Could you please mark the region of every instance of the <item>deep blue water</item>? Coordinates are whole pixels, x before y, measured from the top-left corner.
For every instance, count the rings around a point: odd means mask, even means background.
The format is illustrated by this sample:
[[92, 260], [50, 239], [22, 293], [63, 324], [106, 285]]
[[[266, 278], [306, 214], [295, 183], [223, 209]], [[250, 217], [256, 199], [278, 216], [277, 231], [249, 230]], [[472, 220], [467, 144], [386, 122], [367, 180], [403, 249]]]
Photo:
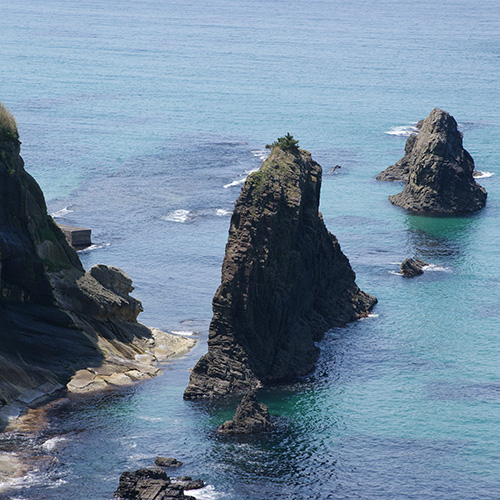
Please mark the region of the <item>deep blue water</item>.
[[[157, 455], [174, 456], [186, 462], [180, 473], [203, 478], [209, 486], [198, 497], [226, 500], [295, 499], [403, 500], [498, 499], [500, 495], [500, 228], [500, 117], [499, 92], [500, 19], [497, 0], [380, 1], [215, 0], [211, 2], [140, 0], [0, 2], [2, 25], [0, 32], [0, 99], [17, 117], [27, 170], [41, 183], [51, 212], [62, 222], [92, 227], [95, 247], [80, 255], [86, 268], [96, 263], [119, 265], [131, 275], [145, 310], [140, 318], [143, 323], [173, 331], [196, 331], [199, 342], [191, 354], [166, 366], [164, 375], [136, 387], [103, 396], [69, 401], [53, 410], [48, 430], [22, 445], [34, 450], [33, 473], [12, 492], [16, 498], [62, 500], [110, 500], [122, 470], [151, 465]], [[266, 145], [289, 130], [324, 168], [321, 208], [327, 226], [338, 238], [356, 273], [359, 286], [379, 299], [373, 317], [326, 333], [317, 370], [301, 382], [261, 393], [278, 425], [274, 434], [240, 440], [219, 437], [214, 429], [234, 412], [234, 402], [207, 404], [182, 401], [190, 369], [205, 350], [212, 296], [218, 286], [231, 209], [246, 174], [260, 165]], [[406, 137], [401, 132], [438, 106], [455, 115], [478, 170], [494, 175], [480, 180], [488, 192], [487, 208], [474, 216], [444, 219], [410, 216], [390, 204], [386, 197], [401, 190], [401, 185], [375, 182], [375, 174], [402, 157]], [[413, 254], [433, 264], [435, 269], [412, 281], [397, 276], [398, 263]]]

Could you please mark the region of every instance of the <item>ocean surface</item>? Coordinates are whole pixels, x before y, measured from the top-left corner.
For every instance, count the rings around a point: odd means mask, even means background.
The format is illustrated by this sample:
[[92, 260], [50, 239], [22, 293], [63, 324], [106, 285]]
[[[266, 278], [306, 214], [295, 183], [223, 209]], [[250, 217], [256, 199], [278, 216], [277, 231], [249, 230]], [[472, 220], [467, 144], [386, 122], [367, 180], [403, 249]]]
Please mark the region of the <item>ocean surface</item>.
[[[162, 376], [126, 390], [57, 402], [47, 413], [47, 427], [33, 435], [19, 432], [0, 436], [0, 448], [4, 454], [20, 453], [29, 465], [29, 475], [11, 481], [8, 492], [14, 499], [59, 500], [111, 500], [121, 472], [151, 465], [157, 455], [177, 457], [186, 464], [177, 473], [203, 479], [208, 487], [194, 493], [198, 499], [499, 500], [500, 491], [500, 19], [497, 0], [349, 0], [211, 0], [80, 0], [0, 0], [0, 99], [17, 118], [26, 168], [43, 187], [49, 210], [59, 222], [92, 228], [94, 245], [80, 255], [86, 269], [99, 262], [121, 266], [134, 279], [135, 294], [144, 304], [141, 322], [169, 331], [190, 333], [199, 341], [191, 353], [166, 365]], [[321, 212], [356, 272], [359, 286], [380, 300], [369, 318], [326, 333], [316, 371], [294, 384], [261, 392], [278, 427], [272, 434], [239, 439], [218, 436], [215, 428], [234, 413], [235, 400], [217, 404], [182, 401], [190, 369], [205, 351], [212, 297], [218, 285], [231, 211], [246, 175], [259, 167], [266, 154], [265, 145], [290, 131], [323, 167]], [[440, 218], [410, 216], [386, 199], [403, 188], [400, 184], [375, 182], [376, 174], [400, 158], [411, 127], [439, 106], [456, 117], [488, 195], [487, 208], [470, 217]], [[413, 255], [432, 264], [423, 276], [410, 280], [398, 275], [400, 261]]]

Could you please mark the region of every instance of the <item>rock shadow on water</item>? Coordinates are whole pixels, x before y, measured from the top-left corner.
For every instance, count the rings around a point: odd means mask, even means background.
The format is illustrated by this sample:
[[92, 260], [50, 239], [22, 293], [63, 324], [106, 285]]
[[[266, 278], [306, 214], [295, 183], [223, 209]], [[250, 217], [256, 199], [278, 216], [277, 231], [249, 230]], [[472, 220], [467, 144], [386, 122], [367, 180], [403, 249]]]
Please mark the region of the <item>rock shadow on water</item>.
[[434, 259], [454, 259], [465, 253], [473, 238], [476, 230], [476, 219], [479, 215], [474, 215], [454, 218], [448, 217], [435, 217], [407, 215], [405, 221], [408, 239], [408, 246], [412, 251], [414, 255], [419, 255], [425, 260]]
[[443, 401], [479, 401], [500, 402], [500, 382], [468, 383], [452, 383], [438, 380], [428, 384], [427, 389], [430, 398]]

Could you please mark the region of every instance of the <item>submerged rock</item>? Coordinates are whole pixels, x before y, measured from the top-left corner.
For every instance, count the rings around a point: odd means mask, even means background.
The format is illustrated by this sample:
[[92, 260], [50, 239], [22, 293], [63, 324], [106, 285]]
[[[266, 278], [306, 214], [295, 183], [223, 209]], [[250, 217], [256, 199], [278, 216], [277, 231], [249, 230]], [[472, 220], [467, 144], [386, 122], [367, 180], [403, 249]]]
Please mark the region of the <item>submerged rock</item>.
[[187, 500], [195, 500], [195, 497], [184, 495], [184, 488], [179, 484], [174, 484], [163, 470], [159, 469], [150, 469], [144, 468], [132, 472], [126, 471], [121, 474], [118, 487], [113, 496], [123, 500], [172, 500], [176, 499]]
[[412, 277], [423, 274], [424, 270], [423, 269], [424, 267], [429, 265], [429, 264], [419, 259], [406, 258], [400, 265], [400, 270], [403, 276], [408, 277]]
[[313, 161], [309, 153], [294, 146], [286, 148], [275, 145], [270, 155], [258, 171], [247, 178], [233, 212], [222, 270], [222, 280], [213, 300], [213, 318], [210, 326], [208, 353], [201, 358], [193, 369], [184, 397], [188, 399], [223, 396], [233, 393], [244, 393], [250, 388], [294, 378], [312, 371], [318, 355], [316, 343], [330, 327], [344, 325], [348, 322], [364, 316], [376, 302], [375, 298], [361, 291], [355, 283], [355, 275], [336, 238], [326, 228], [318, 210], [322, 172], [320, 165]]
[[61, 391], [76, 372], [78, 375], [73, 390], [110, 387], [149, 377], [158, 373], [158, 368], [153, 366], [154, 355], [148, 361], [138, 358], [155, 348], [152, 330], [137, 322], [136, 317], [142, 309], [141, 303], [129, 295], [133, 288], [131, 279], [117, 267], [98, 265], [85, 272], [76, 252], [67, 242], [62, 232], [48, 214], [43, 194], [37, 183], [25, 170], [16, 126], [10, 114], [0, 105], [0, 408], [15, 399], [21, 404], [31, 407], [38, 405]]
[[249, 390], [243, 397], [235, 412], [233, 419], [225, 422], [218, 428], [218, 432], [224, 434], [250, 434], [263, 432], [272, 430], [274, 426], [271, 421], [267, 406], [257, 400], [255, 390]]
[[483, 187], [477, 184], [473, 178], [474, 162], [469, 153], [463, 148], [462, 139], [462, 134], [458, 131], [455, 119], [445, 111], [435, 108], [424, 121], [418, 136], [414, 137], [407, 152], [402, 160], [408, 168], [408, 179], [404, 190], [400, 193], [389, 197], [391, 202], [411, 212], [423, 214], [437, 214], [448, 215], [461, 214], [474, 212], [484, 207], [487, 195]]

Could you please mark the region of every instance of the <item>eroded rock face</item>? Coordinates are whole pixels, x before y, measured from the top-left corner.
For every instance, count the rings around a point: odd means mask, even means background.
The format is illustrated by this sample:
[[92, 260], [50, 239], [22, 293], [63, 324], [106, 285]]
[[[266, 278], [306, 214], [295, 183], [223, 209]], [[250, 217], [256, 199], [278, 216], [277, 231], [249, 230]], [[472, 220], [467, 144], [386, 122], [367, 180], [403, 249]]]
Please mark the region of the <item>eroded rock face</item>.
[[255, 390], [249, 390], [244, 396], [237, 408], [233, 419], [225, 422], [218, 428], [218, 432], [224, 434], [253, 434], [272, 430], [274, 426], [271, 421], [267, 406], [257, 401]]
[[224, 396], [231, 393], [244, 393], [250, 388], [289, 379], [309, 373], [313, 368], [319, 352], [315, 344], [331, 326], [343, 325], [366, 314], [376, 302], [375, 298], [359, 290], [355, 282], [355, 275], [336, 238], [326, 228], [318, 210], [322, 172], [320, 165], [313, 161], [309, 153], [298, 149], [284, 150], [276, 145], [260, 170], [247, 178], [233, 212], [222, 270], [222, 280], [213, 300], [213, 317], [210, 328], [208, 353], [202, 357], [194, 368], [184, 396], [188, 399]]
[[[141, 377], [140, 370], [143, 364], [134, 359], [147, 347], [151, 347], [152, 337], [151, 330], [135, 321], [142, 308], [140, 302], [128, 295], [132, 290], [131, 280], [123, 271], [111, 266], [95, 266], [86, 273], [74, 249], [68, 245], [61, 231], [48, 214], [43, 195], [37, 183], [24, 169], [24, 163], [20, 155], [20, 142], [14, 129], [0, 129], [0, 407], [18, 397], [29, 406], [37, 406], [46, 395], [55, 394], [62, 389], [74, 373], [89, 366], [100, 367], [107, 356], [113, 357], [115, 367], [122, 369], [129, 359], [134, 364], [130, 383]], [[0, 105], [0, 114], [5, 109]], [[103, 372], [103, 376], [113, 375]]]
[[413, 213], [450, 215], [470, 213], [479, 210], [484, 207], [486, 200], [486, 191], [473, 179], [474, 162], [469, 153], [463, 148], [462, 135], [458, 130], [456, 121], [453, 117], [443, 110], [435, 108], [424, 121], [418, 135], [408, 139], [404, 157], [401, 161], [401, 173], [408, 171], [407, 184], [402, 192], [389, 197], [391, 202]]

